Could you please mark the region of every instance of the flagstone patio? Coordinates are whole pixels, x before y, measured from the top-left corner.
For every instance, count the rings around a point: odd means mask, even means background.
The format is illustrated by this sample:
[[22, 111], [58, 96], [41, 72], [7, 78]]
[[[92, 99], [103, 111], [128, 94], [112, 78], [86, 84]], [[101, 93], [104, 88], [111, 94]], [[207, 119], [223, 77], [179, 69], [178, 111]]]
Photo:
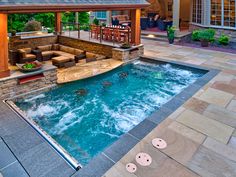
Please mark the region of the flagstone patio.
[[[109, 170], [102, 177], [164, 177], [183, 177], [202, 176], [207, 177], [211, 176], [218, 177], [234, 177], [236, 173], [236, 134], [235, 130], [236, 126], [236, 55], [227, 53], [192, 48], [166, 44], [168, 43], [149, 40], [142, 40], [145, 47], [145, 55], [147, 56], [193, 64], [222, 70], [219, 74], [208, 83], [182, 106], [178, 109], [161, 123]], [[136, 163], [135, 157], [138, 152], [144, 152], [148, 153], [152, 156], [153, 160], [152, 164], [147, 167], [143, 167]], [[160, 137], [166, 141], [168, 145], [164, 150], [158, 150], [152, 146], [151, 142], [155, 137]], [[132, 174], [126, 171], [125, 165], [131, 162], [137, 164], [137, 171]]]

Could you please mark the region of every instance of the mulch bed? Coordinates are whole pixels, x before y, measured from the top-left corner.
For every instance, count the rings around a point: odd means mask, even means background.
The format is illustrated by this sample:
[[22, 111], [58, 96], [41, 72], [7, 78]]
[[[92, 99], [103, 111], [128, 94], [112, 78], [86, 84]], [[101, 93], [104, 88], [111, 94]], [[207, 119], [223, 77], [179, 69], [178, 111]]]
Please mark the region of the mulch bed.
[[222, 52], [226, 52], [234, 54], [236, 54], [236, 43], [230, 42], [229, 45], [225, 46], [226, 45], [221, 45], [215, 42], [216, 43], [213, 43], [209, 44], [209, 47], [201, 47], [201, 43], [197, 41], [188, 41], [190, 42], [185, 41], [181, 41], [179, 42], [175, 42], [175, 45], [177, 45], [189, 47], [205, 49], [210, 50], [218, 51]]

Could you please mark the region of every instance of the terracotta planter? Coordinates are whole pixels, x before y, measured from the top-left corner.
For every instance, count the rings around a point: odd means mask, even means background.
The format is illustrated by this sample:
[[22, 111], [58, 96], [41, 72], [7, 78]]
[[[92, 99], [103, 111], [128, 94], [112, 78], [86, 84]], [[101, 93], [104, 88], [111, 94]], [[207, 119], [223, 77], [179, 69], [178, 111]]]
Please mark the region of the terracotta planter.
[[204, 47], [208, 47], [209, 45], [209, 41], [203, 40], [201, 40], [201, 46]]

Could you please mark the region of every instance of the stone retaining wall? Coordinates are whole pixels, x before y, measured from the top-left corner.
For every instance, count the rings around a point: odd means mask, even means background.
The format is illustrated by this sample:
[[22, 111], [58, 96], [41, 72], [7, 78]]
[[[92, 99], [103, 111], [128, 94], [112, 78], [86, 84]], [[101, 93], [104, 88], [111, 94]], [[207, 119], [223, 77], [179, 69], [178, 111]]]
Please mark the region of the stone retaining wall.
[[22, 84], [19, 83], [19, 78], [14, 78], [2, 80], [0, 80], [0, 99], [2, 99], [11, 98], [22, 94], [26, 94], [33, 91], [44, 88], [45, 87], [51, 87], [55, 85], [57, 80], [57, 73], [56, 69], [52, 69], [54, 70], [50, 70], [43, 72], [44, 77], [37, 80], [30, 81], [26, 83]]
[[10, 37], [9, 40], [9, 50], [15, 50], [23, 48], [30, 48], [34, 49], [38, 46], [52, 44], [57, 43], [57, 36], [41, 36], [33, 37], [21, 38], [20, 36], [16, 36], [14, 37]]
[[113, 48], [112, 51], [112, 58], [115, 59], [120, 60], [126, 62], [130, 60], [136, 59], [143, 55], [144, 53], [144, 47], [141, 43], [141, 45], [133, 47], [129, 49]]
[[92, 42], [74, 38], [63, 36], [58, 36], [58, 43], [75, 48], [77, 48], [86, 51], [91, 52], [102, 55], [106, 56], [111, 58], [112, 56], [112, 50], [113, 46], [102, 44]]

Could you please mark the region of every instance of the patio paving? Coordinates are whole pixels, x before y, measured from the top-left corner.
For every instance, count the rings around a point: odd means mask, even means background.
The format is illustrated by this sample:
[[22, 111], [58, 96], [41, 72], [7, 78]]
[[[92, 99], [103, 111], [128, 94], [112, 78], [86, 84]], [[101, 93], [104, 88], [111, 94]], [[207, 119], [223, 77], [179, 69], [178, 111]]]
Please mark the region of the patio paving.
[[[162, 122], [140, 142], [103, 175], [103, 177], [155, 177], [159, 176], [172, 177], [194, 176], [213, 177], [234, 177], [236, 173], [236, 133], [235, 129], [236, 119], [236, 63], [236, 55], [222, 52], [199, 49], [167, 44], [168, 43], [149, 40], [142, 40], [145, 47], [145, 55], [173, 61], [177, 61], [221, 70], [218, 75], [209, 82], [184, 104]], [[152, 164], [147, 167], [143, 167], [136, 163], [135, 157], [138, 152], [145, 152], [151, 155], [153, 159]], [[166, 141], [168, 145], [166, 149], [160, 150], [155, 149], [151, 144], [152, 138], [160, 137]], [[131, 162], [137, 164], [137, 171], [132, 174], [126, 171], [125, 165]]]
[[57, 73], [58, 78], [57, 83], [62, 84], [60, 83], [65, 83], [83, 79], [87, 78], [104, 73], [114, 69], [118, 67], [124, 63], [124, 62], [118, 60], [112, 59], [108, 59], [104, 60], [101, 60], [87, 63], [83, 62], [83, 61], [70, 68], [66, 68], [58, 69], [58, 75]]
[[[95, 166], [100, 168], [103, 172], [103, 177], [196, 177], [200, 176], [207, 177], [234, 177], [236, 173], [236, 133], [235, 129], [236, 125], [236, 95], [235, 91], [236, 83], [236, 55], [221, 52], [205, 50], [166, 44], [168, 43], [149, 40], [143, 40], [146, 56], [192, 64], [222, 70], [213, 79], [204, 86], [192, 97], [157, 126], [153, 127], [153, 130], [140, 141], [134, 136], [135, 132], [129, 132], [128, 136], [133, 140], [126, 144], [120, 144], [120, 152], [114, 153], [122, 153], [124, 148], [131, 147], [132, 144], [136, 144], [131, 150], [120, 159], [113, 157], [108, 159], [109, 149], [100, 156], [95, 159], [87, 168]], [[26, 176], [72, 176], [93, 177], [100, 176], [101, 171], [95, 171], [90, 168], [91, 173], [86, 173], [83, 169], [76, 172], [63, 160], [59, 156], [47, 143], [43, 142], [41, 137], [27, 124], [2, 103], [0, 103], [0, 135], [3, 139], [0, 143], [9, 152], [10, 151], [9, 158], [13, 154], [17, 160], [13, 158], [6, 162], [7, 164], [16, 163], [20, 171], [23, 168], [22, 174]], [[140, 152], [145, 152], [151, 155], [153, 161], [150, 166], [143, 167], [135, 162], [135, 155]], [[160, 137], [166, 141], [168, 146], [164, 149], [160, 150], [154, 148], [151, 142], [155, 137]], [[126, 164], [131, 162], [137, 164], [137, 171], [131, 174], [125, 169]], [[152, 119], [147, 119], [151, 128], [154, 124]], [[4, 170], [0, 168], [0, 173], [4, 174]], [[108, 171], [104, 170], [113, 165]]]

